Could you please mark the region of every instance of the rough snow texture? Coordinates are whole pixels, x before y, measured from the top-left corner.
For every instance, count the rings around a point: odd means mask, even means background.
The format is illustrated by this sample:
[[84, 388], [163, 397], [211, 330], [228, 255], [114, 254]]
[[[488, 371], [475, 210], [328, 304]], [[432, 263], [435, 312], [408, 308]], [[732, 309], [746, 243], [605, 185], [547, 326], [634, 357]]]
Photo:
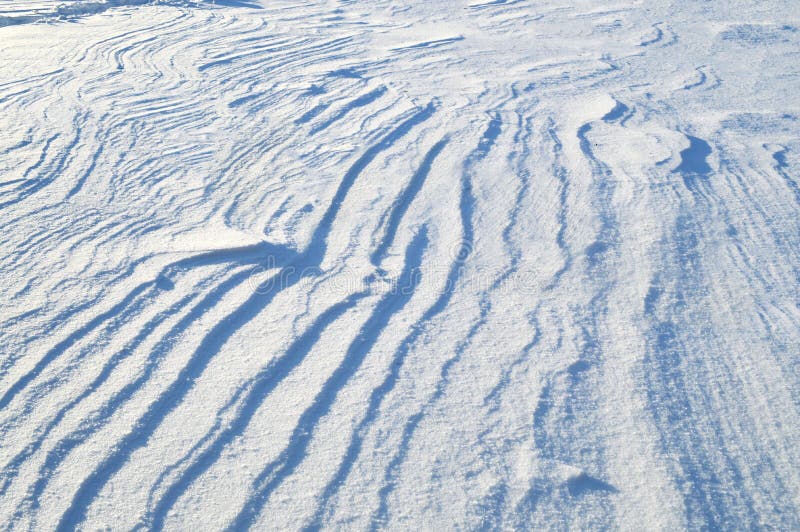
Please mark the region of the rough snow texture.
[[[34, 16], [0, 29], [0, 527], [20, 530], [317, 528], [492, 529], [797, 529], [800, 525], [800, 186], [800, 17], [795, 2], [414, 1], [244, 1], [128, 6], [110, 1], [64, 3], [66, 20]], [[26, 17], [56, 3], [3, 1], [1, 17]]]

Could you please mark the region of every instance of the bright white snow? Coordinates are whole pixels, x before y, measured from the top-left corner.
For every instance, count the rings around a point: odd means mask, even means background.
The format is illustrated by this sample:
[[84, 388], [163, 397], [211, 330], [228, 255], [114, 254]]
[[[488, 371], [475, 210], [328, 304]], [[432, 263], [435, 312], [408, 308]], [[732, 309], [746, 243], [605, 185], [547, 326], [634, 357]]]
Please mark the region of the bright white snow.
[[226, 0], [191, 2], [1, 0], [0, 16], [0, 526], [5, 529], [432, 529], [796, 529], [800, 527], [800, 15], [795, 2], [407, 1]]

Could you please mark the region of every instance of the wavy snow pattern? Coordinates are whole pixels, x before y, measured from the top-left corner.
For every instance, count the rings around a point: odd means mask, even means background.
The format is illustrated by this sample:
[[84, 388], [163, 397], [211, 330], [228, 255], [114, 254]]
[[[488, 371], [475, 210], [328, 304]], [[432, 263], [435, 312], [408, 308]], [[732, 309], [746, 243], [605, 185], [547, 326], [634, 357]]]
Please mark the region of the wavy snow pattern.
[[775, 3], [720, 6], [685, 2], [620, 5], [591, 2], [370, 2], [27, 0], [0, 4], [0, 269], [0, 522], [4, 529], [454, 529], [798, 529], [800, 386], [796, 357], [800, 346], [800, 110], [789, 96], [800, 91], [795, 55], [800, 32]]

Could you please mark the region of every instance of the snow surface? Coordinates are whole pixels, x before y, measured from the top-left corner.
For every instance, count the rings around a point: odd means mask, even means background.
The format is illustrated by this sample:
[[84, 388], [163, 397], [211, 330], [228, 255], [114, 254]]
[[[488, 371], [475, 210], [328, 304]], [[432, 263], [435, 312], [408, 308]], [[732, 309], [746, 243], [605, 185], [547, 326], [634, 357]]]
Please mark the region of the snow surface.
[[374, 529], [799, 529], [800, 515], [800, 14], [797, 2], [591, 1], [346, 1], [228, 0], [185, 2], [1, 0], [0, 11], [0, 528], [6, 529]]

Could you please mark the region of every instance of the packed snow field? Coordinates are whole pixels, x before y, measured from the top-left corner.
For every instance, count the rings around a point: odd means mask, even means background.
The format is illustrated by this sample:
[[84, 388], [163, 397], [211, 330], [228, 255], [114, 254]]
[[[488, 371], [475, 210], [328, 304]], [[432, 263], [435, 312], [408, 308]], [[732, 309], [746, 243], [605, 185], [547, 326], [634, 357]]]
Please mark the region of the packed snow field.
[[798, 529], [800, 525], [800, 35], [800, 11], [794, 2], [406, 1], [228, 0], [185, 2], [3, 0], [0, 4], [0, 495], [0, 528], [7, 529], [421, 529]]

